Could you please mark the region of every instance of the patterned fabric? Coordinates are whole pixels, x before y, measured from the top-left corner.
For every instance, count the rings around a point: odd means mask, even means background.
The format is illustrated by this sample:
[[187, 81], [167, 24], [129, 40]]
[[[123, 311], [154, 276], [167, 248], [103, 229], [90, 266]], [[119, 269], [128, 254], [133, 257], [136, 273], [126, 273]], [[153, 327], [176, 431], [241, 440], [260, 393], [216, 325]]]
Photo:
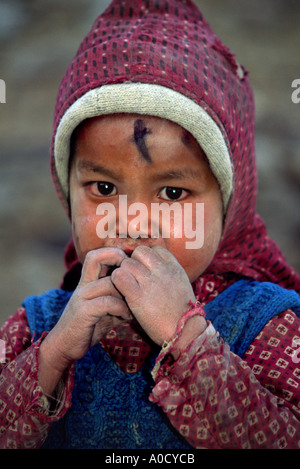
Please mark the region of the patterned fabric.
[[239, 280], [226, 289], [223, 293], [217, 296], [217, 300], [212, 301], [205, 306], [206, 316], [214, 325], [222, 337], [230, 346], [232, 352], [242, 357], [252, 342], [259, 334], [266, 324], [272, 317], [280, 312], [291, 308], [294, 312], [300, 316], [300, 297], [296, 292], [286, 290], [274, 284], [267, 282], [260, 282], [245, 280]]
[[297, 325], [297, 319], [292, 311], [288, 310], [281, 316], [281, 320], [277, 322], [271, 320], [252, 343], [246, 352], [244, 358], [252, 370], [257, 379], [267, 381], [266, 388], [274, 395], [276, 395], [285, 400], [291, 406], [298, 409], [298, 414], [300, 414], [300, 407], [297, 395], [300, 391], [299, 387], [300, 373], [299, 344], [300, 329]]
[[[254, 138], [254, 110], [252, 93], [245, 70], [237, 64], [234, 56], [213, 33], [201, 14], [190, 0], [168, 0], [159, 2], [155, 0], [114, 0], [104, 13], [98, 18], [80, 46], [61, 83], [56, 106], [51, 156], [51, 169], [58, 194], [63, 199], [53, 159], [53, 150], [57, 126], [71, 105], [89, 90], [114, 83], [152, 83], [174, 90], [191, 99], [205, 110], [216, 122], [228, 146], [232, 161], [234, 180], [234, 188], [226, 215], [223, 237], [218, 251], [209, 269], [195, 282], [194, 289], [198, 300], [204, 306], [233, 283], [245, 277], [252, 279], [277, 283], [289, 289], [300, 290], [300, 279], [286, 263], [278, 247], [268, 236], [263, 222], [255, 212], [256, 194], [256, 176]], [[178, 433], [194, 448], [300, 448], [300, 370], [297, 344], [300, 339], [300, 320], [292, 310], [287, 310], [272, 318], [253, 340], [242, 359], [231, 351], [212, 324], [189, 346], [175, 362], [162, 351], [157, 359], [159, 364], [150, 400], [161, 408]], [[41, 448], [52, 424], [63, 418], [71, 404], [74, 382], [74, 364], [63, 376], [60, 392], [49, 400], [38, 385], [38, 350], [44, 335], [33, 343], [24, 308], [20, 308], [0, 329], [0, 338], [6, 345], [6, 362], [0, 364], [0, 448]], [[138, 332], [127, 325], [111, 331], [102, 342], [103, 348], [119, 367], [121, 371], [132, 375], [141, 370], [149, 354], [150, 346]], [[71, 292], [77, 285], [81, 269], [71, 240], [65, 252], [66, 274], [63, 280], [63, 288]]]
[[[195, 448], [216, 449], [300, 449], [300, 409], [299, 405], [300, 371], [299, 366], [292, 359], [292, 348], [287, 345], [293, 334], [300, 335], [299, 321], [289, 310], [268, 323], [242, 360], [236, 355], [230, 352], [228, 345], [222, 341], [217, 333], [209, 325], [203, 338], [194, 342], [175, 364], [171, 371], [166, 367], [162, 367], [156, 379], [157, 384], [153, 390], [151, 399], [163, 408], [173, 424]], [[247, 363], [248, 357], [255, 353], [252, 363], [257, 363], [253, 367], [253, 374]]]
[[[165, 362], [155, 379], [156, 383], [150, 398], [164, 409], [175, 428], [193, 447], [220, 448], [300, 448], [299, 436], [300, 432], [300, 368], [295, 339], [300, 340], [300, 325], [299, 320], [292, 311], [286, 311], [270, 320], [249, 348], [241, 361], [236, 355], [232, 354], [210, 325], [204, 333], [175, 364]], [[37, 361], [39, 341], [31, 345], [31, 335], [25, 309], [20, 307], [14, 315], [8, 319], [0, 331], [0, 337], [7, 345], [6, 363], [0, 363], [0, 448], [40, 448], [52, 423], [60, 420], [70, 406], [72, 393], [73, 377], [72, 366], [64, 378], [64, 392], [61, 400], [50, 414], [47, 400], [38, 386], [36, 368], [32, 374], [32, 363]], [[204, 289], [214, 294], [212, 281], [208, 286], [203, 285]], [[133, 363], [141, 358], [135, 355], [130, 357]], [[31, 386], [27, 385], [29, 373], [31, 377]], [[225, 378], [220, 387], [219, 380], [221, 376]], [[178, 401], [179, 396], [186, 396], [185, 400]], [[17, 396], [21, 389], [22, 399]], [[128, 340], [131, 332], [127, 331]]]
[[[63, 419], [54, 426], [45, 447], [50, 448], [147, 448], [186, 448], [185, 443], [171, 431], [163, 414], [159, 412], [157, 407], [149, 405], [148, 398], [153, 384], [150, 373], [154, 364], [149, 362], [149, 355], [145, 361], [144, 365], [138, 372], [125, 375], [119, 368], [106, 354], [100, 345], [92, 348], [86, 356], [77, 362], [75, 369], [75, 386], [72, 399], [72, 407]], [[207, 318], [211, 317], [213, 323], [218, 321], [218, 331], [233, 351], [242, 356], [256, 336], [271, 317], [292, 306], [300, 315], [300, 297], [294, 292], [290, 292], [272, 284], [240, 280], [229, 287], [206, 306]], [[41, 296], [30, 297], [24, 302], [30, 327], [37, 340], [44, 331], [51, 330], [61, 315], [71, 295], [63, 290], [52, 290]], [[124, 409], [121, 416], [119, 412], [120, 408]], [[160, 361], [165, 357], [161, 354]]]
[[[51, 156], [51, 167], [54, 181], [59, 197], [64, 200], [56, 172], [53, 152], [57, 128], [62, 117], [73, 103], [90, 90], [104, 85], [129, 82], [155, 84], [172, 89], [191, 99], [205, 110], [215, 120], [223, 135], [231, 155], [234, 177], [234, 189], [226, 216], [223, 236], [217, 253], [207, 272], [214, 274], [233, 272], [256, 280], [270, 281], [300, 292], [300, 280], [295, 271], [288, 266], [278, 246], [269, 238], [262, 220], [256, 213], [257, 176], [256, 172], [254, 126], [254, 107], [252, 91], [244, 68], [238, 65], [234, 56], [213, 32], [192, 1], [171, 0], [159, 2], [155, 0], [114, 0], [102, 15], [97, 18], [91, 30], [83, 40], [76, 55], [69, 66], [61, 82], [56, 104]], [[68, 258], [77, 259], [71, 243]]]
[[[62, 417], [71, 404], [71, 397], [73, 385], [73, 366], [69, 369], [65, 376], [63, 389], [56, 407], [51, 409], [50, 402], [39, 385], [38, 378], [38, 355], [40, 342], [44, 339], [43, 333], [40, 340], [31, 345], [32, 337], [25, 310], [21, 306], [12, 317], [7, 320], [0, 330], [0, 338], [5, 342], [5, 360], [0, 365], [0, 449], [14, 449], [18, 448], [27, 449], [40, 447], [47, 435], [53, 422]], [[64, 405], [60, 406], [62, 400], [64, 401]]]

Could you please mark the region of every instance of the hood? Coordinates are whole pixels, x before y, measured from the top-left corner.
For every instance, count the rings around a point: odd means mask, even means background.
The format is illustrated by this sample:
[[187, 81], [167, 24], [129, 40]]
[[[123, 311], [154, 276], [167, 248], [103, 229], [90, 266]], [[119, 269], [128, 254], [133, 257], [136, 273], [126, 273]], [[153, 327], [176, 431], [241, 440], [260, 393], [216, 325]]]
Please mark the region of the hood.
[[218, 251], [208, 270], [215, 274], [231, 272], [259, 280], [270, 280], [288, 287], [299, 289], [300, 281], [295, 272], [287, 265], [279, 248], [268, 236], [263, 222], [256, 212], [257, 183], [254, 128], [255, 122], [253, 94], [245, 68], [238, 64], [235, 57], [214, 33], [194, 3], [189, 0], [114, 0], [105, 11], [95, 20], [91, 30], [82, 41], [60, 84], [55, 110], [51, 155], [51, 167], [54, 184], [61, 201], [68, 212], [68, 165], [71, 135], [80, 122], [90, 117], [123, 112], [153, 115], [171, 120], [182, 126], [194, 136], [206, 154], [212, 171], [219, 182], [225, 213], [224, 231]]

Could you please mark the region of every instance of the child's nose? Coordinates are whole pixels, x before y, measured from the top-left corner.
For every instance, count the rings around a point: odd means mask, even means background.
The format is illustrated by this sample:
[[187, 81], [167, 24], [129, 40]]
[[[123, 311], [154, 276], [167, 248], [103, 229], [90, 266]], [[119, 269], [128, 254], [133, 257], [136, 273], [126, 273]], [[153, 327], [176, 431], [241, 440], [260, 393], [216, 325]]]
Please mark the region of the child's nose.
[[142, 202], [134, 202], [127, 205], [127, 210], [120, 207], [119, 210], [119, 217], [117, 231], [120, 237], [126, 236], [126, 237], [134, 239], [151, 238], [151, 228], [153, 229], [151, 222], [151, 204], [147, 204]]

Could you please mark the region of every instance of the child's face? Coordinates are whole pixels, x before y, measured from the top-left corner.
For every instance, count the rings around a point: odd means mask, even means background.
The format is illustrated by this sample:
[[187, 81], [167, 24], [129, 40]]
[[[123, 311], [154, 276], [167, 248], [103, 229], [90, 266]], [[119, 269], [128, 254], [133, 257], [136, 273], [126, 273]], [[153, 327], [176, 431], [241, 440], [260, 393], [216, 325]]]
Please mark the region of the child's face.
[[[201, 149], [192, 136], [179, 126], [169, 121], [154, 117], [123, 114], [90, 119], [83, 124], [77, 132], [70, 174], [70, 201], [73, 237], [79, 260], [83, 262], [88, 251], [104, 247], [119, 247], [129, 255], [139, 243], [151, 246], [160, 245], [172, 253], [184, 269], [192, 283], [208, 267], [217, 249], [221, 237], [223, 213], [221, 196], [218, 183], [212, 173]], [[159, 220], [159, 237], [154, 239], [150, 221], [153, 204], [172, 203], [179, 203], [183, 216], [186, 204], [190, 204], [195, 221], [197, 203], [204, 203], [204, 243], [200, 249], [187, 248], [186, 243], [191, 241], [190, 235], [186, 236], [185, 231], [180, 224], [182, 235], [174, 238], [179, 233], [178, 218], [165, 216]], [[98, 236], [96, 228], [102, 216], [96, 213], [98, 205], [103, 202], [112, 204], [111, 221], [106, 225], [115, 228], [115, 236], [103, 238]], [[124, 237], [124, 224], [131, 229], [135, 228], [138, 233], [142, 225], [137, 223], [139, 213], [148, 216], [143, 229], [143, 237], [139, 239]], [[127, 207], [136, 202], [142, 203], [142, 212], [134, 211], [130, 214], [119, 211], [120, 195], [127, 196]], [[167, 231], [163, 231], [163, 223], [168, 223]], [[166, 237], [161, 234], [170, 232], [170, 236]]]

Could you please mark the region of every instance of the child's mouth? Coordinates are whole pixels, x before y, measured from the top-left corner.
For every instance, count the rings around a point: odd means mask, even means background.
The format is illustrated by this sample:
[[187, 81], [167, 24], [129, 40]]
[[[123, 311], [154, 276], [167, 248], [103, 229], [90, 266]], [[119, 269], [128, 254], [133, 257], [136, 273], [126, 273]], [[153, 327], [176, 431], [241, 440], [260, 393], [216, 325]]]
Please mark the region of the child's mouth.
[[107, 272], [106, 276], [111, 276], [112, 272], [119, 266], [115, 265], [114, 266], [110, 266]]
[[[118, 265], [114, 265], [112, 266], [108, 266], [108, 270], [107, 271], [106, 276], [111, 276], [112, 272], [117, 268], [119, 267]], [[124, 250], [125, 253], [127, 257], [131, 257], [131, 255], [133, 251], [133, 249], [129, 249], [131, 248]]]

